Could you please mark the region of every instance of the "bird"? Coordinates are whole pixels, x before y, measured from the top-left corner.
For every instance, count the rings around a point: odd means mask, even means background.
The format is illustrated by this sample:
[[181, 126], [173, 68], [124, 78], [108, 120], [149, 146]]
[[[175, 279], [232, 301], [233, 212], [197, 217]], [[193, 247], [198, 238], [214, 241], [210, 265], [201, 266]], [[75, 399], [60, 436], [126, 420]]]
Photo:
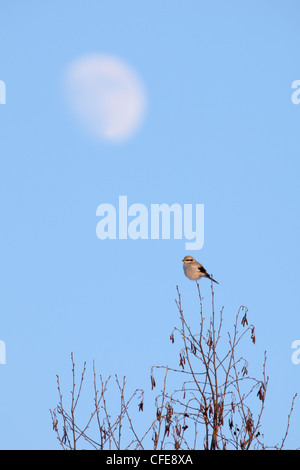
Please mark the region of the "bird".
[[185, 274], [190, 280], [194, 280], [196, 281], [201, 278], [205, 277], [218, 284], [219, 284], [216, 280], [212, 278], [212, 276], [208, 274], [204, 266], [197, 261], [192, 257], [192, 256], [188, 255], [184, 257], [183, 262], [183, 269]]

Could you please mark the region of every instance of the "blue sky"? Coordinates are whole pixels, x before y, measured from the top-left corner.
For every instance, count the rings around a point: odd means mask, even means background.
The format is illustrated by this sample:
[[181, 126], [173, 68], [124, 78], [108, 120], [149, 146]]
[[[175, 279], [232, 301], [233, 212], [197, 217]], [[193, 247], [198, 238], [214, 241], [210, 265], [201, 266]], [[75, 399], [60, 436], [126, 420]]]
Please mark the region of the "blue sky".
[[[178, 320], [174, 298], [179, 284], [187, 317], [193, 319], [196, 292], [194, 284], [183, 276], [181, 259], [186, 255], [185, 240], [99, 240], [96, 236], [96, 208], [103, 203], [118, 205], [119, 195], [127, 195], [129, 204], [205, 204], [205, 241], [202, 250], [192, 253], [221, 284], [215, 288], [216, 308], [224, 307], [225, 326], [229, 329], [241, 303], [249, 308], [249, 320], [255, 324], [257, 344], [251, 351], [250, 371], [259, 376], [265, 349], [268, 357], [267, 372], [270, 378], [264, 421], [265, 443], [279, 443], [284, 432], [292, 396], [299, 391], [300, 366], [292, 363], [292, 342], [300, 339], [299, 304], [299, 154], [300, 106], [292, 103], [292, 82], [300, 79], [299, 54], [299, 3], [291, 0], [288, 5], [281, 1], [148, 1], [21, 1], [7, 2], [1, 0], [0, 77], [6, 84], [6, 104], [0, 106], [1, 271], [0, 338], [6, 345], [6, 365], [0, 365], [1, 386], [0, 413], [0, 448], [5, 449], [59, 448], [51, 426], [49, 410], [57, 404], [56, 374], [60, 375], [69, 394], [71, 350], [79, 367], [86, 360], [90, 368], [95, 358], [98, 373], [126, 375], [131, 388], [150, 388], [151, 365], [176, 363], [177, 357], [168, 337]], [[126, 62], [136, 71], [144, 86], [148, 102], [145, 117], [134, 135], [121, 142], [99, 141], [86, 133], [70, 112], [64, 98], [62, 79], [68, 63], [88, 54], [107, 54]], [[286, 446], [294, 449], [300, 445], [298, 429], [300, 408], [297, 400]], [[209, 299], [210, 283], [202, 280], [201, 295]]]

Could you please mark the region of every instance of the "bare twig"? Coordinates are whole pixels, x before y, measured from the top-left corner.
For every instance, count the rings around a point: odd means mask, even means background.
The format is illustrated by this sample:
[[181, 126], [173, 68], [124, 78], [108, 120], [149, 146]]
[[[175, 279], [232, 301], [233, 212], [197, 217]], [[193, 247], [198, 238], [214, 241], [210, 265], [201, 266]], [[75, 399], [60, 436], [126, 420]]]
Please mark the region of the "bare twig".
[[[248, 321], [248, 309], [242, 305], [233, 319], [233, 329], [231, 333], [223, 334], [223, 307], [216, 315], [213, 282], [211, 282], [211, 312], [204, 315], [203, 299], [197, 282], [200, 310], [199, 326], [196, 334], [192, 331], [183, 312], [180, 292], [178, 286], [176, 304], [179, 315], [179, 326], [175, 327], [169, 337], [174, 345], [178, 336], [181, 342], [179, 349], [179, 367], [159, 365], [151, 368], [151, 387], [153, 391], [157, 386], [153, 371], [164, 371], [161, 392], [155, 397], [155, 414], [150, 422], [139, 435], [136, 429], [135, 421], [144, 408], [144, 390], [137, 389], [127, 397], [125, 376], [121, 382], [115, 375], [115, 382], [119, 396], [119, 405], [111, 413], [107, 396], [110, 383], [110, 377], [106, 380], [100, 375], [100, 386], [98, 391], [95, 363], [93, 361], [93, 389], [94, 397], [91, 411], [87, 416], [83, 425], [79, 424], [77, 409], [79, 405], [85, 379], [86, 367], [85, 362], [80, 376], [79, 387], [76, 386], [76, 371], [73, 355], [71, 353], [72, 371], [72, 382], [70, 410], [65, 406], [59, 377], [57, 375], [58, 405], [54, 410], [50, 410], [53, 429], [62, 448], [69, 449], [89, 448], [102, 450], [107, 449], [126, 449], [143, 450], [151, 447], [155, 450], [168, 448], [181, 449], [240, 449], [245, 450], [270, 448], [263, 443], [261, 429], [262, 414], [264, 410], [269, 378], [266, 374], [266, 365], [267, 357], [265, 352], [261, 379], [248, 375], [249, 362], [239, 353], [247, 337], [254, 345], [256, 340], [254, 326]], [[272, 447], [283, 450], [290, 427], [290, 423], [296, 397], [294, 395], [288, 417], [286, 430], [280, 445]], [[169, 386], [169, 378], [176, 376], [176, 388]], [[138, 405], [133, 406], [137, 399]]]

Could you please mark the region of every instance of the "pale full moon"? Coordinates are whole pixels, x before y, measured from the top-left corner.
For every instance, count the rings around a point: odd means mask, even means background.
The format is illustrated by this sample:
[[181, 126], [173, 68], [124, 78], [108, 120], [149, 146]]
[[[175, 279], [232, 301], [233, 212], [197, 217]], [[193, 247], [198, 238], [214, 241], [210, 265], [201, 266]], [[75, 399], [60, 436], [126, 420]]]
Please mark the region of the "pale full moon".
[[81, 57], [73, 61], [67, 66], [64, 77], [64, 89], [70, 108], [81, 124], [91, 135], [100, 140], [118, 141], [130, 137], [137, 131], [143, 120], [146, 108], [146, 94], [142, 82], [135, 71], [121, 59], [110, 56], [94, 54]]

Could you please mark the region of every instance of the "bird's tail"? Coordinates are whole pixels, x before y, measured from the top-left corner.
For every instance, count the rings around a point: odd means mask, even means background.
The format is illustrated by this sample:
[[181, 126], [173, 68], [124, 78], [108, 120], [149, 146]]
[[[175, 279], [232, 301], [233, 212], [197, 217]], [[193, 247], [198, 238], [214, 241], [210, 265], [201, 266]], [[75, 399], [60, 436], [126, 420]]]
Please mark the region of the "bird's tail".
[[207, 274], [206, 277], [210, 279], [212, 281], [218, 284], [220, 284], [214, 279], [212, 279], [214, 278], [210, 276], [212, 275]]

